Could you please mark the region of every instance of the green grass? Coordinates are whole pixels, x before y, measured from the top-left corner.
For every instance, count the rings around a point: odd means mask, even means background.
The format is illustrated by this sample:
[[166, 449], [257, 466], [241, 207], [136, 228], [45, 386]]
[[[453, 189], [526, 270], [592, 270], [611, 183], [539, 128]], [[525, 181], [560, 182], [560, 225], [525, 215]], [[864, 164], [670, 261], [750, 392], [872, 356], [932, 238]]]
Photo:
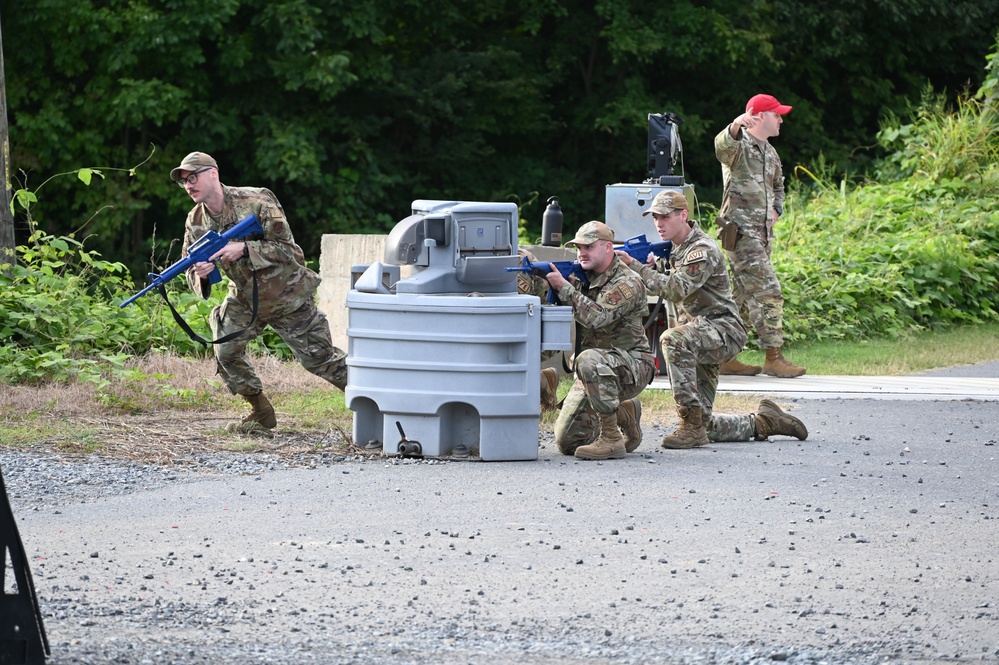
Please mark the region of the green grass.
[[[927, 332], [896, 340], [878, 340], [854, 342], [823, 342], [810, 345], [795, 345], [784, 348], [785, 356], [795, 364], [806, 367], [809, 375], [851, 375], [872, 376], [903, 375], [936, 368], [949, 367], [999, 360], [999, 324], [984, 324], [976, 326], [962, 326], [943, 332]], [[742, 362], [763, 365], [764, 352], [747, 347], [738, 357]]]
[[300, 425], [306, 428], [321, 428], [336, 424], [350, 428], [352, 424], [352, 411], [346, 408], [343, 393], [324, 386], [314, 391], [302, 390], [296, 390], [282, 394], [274, 400], [273, 404], [279, 414], [283, 412], [293, 414]]
[[96, 432], [92, 427], [82, 427], [77, 423], [68, 422], [63, 420], [45, 420], [31, 418], [21, 421], [10, 419], [0, 419], [0, 440], [6, 445], [13, 447], [28, 447], [43, 443], [56, 443], [60, 445], [65, 442], [70, 441], [78, 442], [83, 445], [91, 442]]

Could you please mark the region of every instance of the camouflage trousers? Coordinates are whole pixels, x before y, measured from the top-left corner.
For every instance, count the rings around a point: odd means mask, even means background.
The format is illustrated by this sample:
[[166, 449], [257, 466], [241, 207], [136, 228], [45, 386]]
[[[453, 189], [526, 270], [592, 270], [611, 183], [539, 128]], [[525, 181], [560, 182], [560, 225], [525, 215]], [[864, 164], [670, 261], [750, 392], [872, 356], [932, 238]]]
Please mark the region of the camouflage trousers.
[[731, 266], [733, 295], [739, 307], [742, 318], [756, 333], [761, 348], [780, 348], [783, 344], [782, 322], [784, 301], [781, 287], [770, 260], [771, 244], [764, 245], [760, 240], [747, 236], [740, 236], [735, 250], [726, 252]]
[[600, 422], [599, 414], [607, 414], [616, 410], [621, 402], [637, 396], [651, 383], [655, 372], [654, 360], [651, 354], [644, 357], [637, 357], [614, 350], [596, 349], [586, 349], [576, 357], [574, 366], [575, 380], [562, 405], [555, 427], [556, 442], [561, 452], [567, 455], [573, 455], [577, 447], [593, 442], [599, 433]]
[[754, 441], [755, 433], [755, 414], [713, 414], [708, 421], [707, 426], [708, 439], [713, 442], [739, 442]]
[[[346, 354], [333, 345], [326, 316], [316, 308], [314, 301], [310, 299], [297, 310], [276, 320], [269, 320], [259, 316], [245, 332], [234, 340], [214, 346], [219, 374], [232, 394], [253, 395], [262, 392], [262, 384], [246, 353], [246, 345], [270, 325], [286, 343], [304, 368], [343, 390], [347, 382]], [[252, 310], [230, 297], [212, 311], [211, 326], [216, 338], [246, 328], [252, 319]]]
[[670, 383], [674, 398], [677, 404], [684, 407], [700, 407], [707, 422], [708, 438], [716, 442], [741, 441], [751, 441], [755, 433], [755, 418], [751, 415], [713, 414], [713, 406], [716, 396], [720, 365], [737, 355], [742, 349], [746, 341], [746, 331], [737, 321], [697, 317], [691, 321], [668, 329], [660, 338], [663, 354], [668, 363]]

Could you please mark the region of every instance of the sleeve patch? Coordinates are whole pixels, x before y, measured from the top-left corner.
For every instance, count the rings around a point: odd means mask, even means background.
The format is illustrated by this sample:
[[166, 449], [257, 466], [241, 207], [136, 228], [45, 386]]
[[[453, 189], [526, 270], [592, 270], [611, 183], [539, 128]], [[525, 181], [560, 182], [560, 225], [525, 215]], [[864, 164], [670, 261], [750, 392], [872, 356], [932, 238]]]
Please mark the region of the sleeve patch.
[[629, 284], [622, 284], [606, 295], [606, 302], [612, 306], [616, 306], [624, 302], [626, 302], [634, 298], [635, 292]]
[[690, 262], [704, 260], [707, 256], [706, 250], [702, 249], [695, 249], [689, 253], [686, 257], [686, 262]]
[[701, 271], [702, 264], [699, 262], [695, 263], [689, 263], [684, 265], [684, 272], [688, 275], [692, 277], [696, 277], [700, 275]]

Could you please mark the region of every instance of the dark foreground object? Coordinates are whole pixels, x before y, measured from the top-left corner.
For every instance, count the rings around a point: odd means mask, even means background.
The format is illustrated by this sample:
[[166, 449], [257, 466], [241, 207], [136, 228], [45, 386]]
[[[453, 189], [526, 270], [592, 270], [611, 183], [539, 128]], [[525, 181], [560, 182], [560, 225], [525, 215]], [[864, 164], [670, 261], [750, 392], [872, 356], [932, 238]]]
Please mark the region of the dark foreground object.
[[[0, 466], [0, 553], [2, 557], [0, 572], [0, 663], [7, 665], [44, 665], [46, 655], [50, 653], [41, 614], [25, 552], [16, 525], [4, 482], [2, 468]], [[8, 568], [13, 574], [14, 587], [7, 578]]]

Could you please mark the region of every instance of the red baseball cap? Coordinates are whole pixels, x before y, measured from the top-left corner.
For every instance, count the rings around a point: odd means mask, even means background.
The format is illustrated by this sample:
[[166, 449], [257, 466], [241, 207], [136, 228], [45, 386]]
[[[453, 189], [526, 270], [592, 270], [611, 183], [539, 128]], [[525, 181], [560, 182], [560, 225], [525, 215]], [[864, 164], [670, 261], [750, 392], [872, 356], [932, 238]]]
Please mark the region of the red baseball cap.
[[792, 106], [786, 105], [782, 105], [776, 98], [771, 95], [765, 94], [757, 94], [748, 101], [746, 107], [747, 112], [751, 109], [754, 114], [760, 113], [768, 111], [773, 111], [781, 115], [789, 113], [792, 109]]

